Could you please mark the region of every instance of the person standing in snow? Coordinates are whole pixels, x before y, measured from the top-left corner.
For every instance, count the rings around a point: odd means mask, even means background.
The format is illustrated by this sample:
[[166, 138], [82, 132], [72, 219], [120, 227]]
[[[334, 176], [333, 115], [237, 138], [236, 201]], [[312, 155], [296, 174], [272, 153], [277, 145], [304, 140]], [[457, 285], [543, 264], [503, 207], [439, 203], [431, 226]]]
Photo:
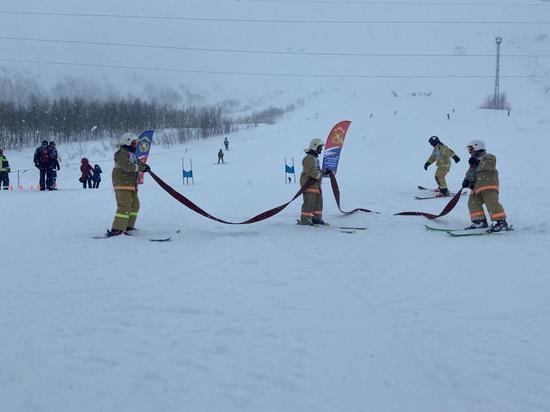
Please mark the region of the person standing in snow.
[[147, 172], [151, 170], [147, 164], [140, 162], [135, 153], [138, 142], [138, 137], [133, 133], [129, 132], [122, 135], [120, 141], [120, 148], [114, 153], [114, 165], [112, 173], [112, 179], [117, 206], [115, 215], [111, 230], [107, 230], [107, 236], [110, 237], [119, 235], [126, 231], [130, 231], [135, 229], [135, 224], [140, 206], [138, 195], [138, 186], [137, 181], [139, 172]]
[[229, 143], [227, 137], [225, 137], [224, 142], [225, 149], [227, 152], [229, 145]]
[[89, 163], [89, 162], [87, 158], [83, 158], [82, 157], [81, 162], [80, 170], [82, 174], [79, 180], [83, 185], [83, 188], [85, 189], [87, 188], [85, 187], [92, 188], [92, 174], [93, 168]]
[[300, 185], [302, 186], [311, 178], [316, 180], [303, 194], [303, 204], [301, 210], [301, 217], [299, 223], [301, 225], [312, 225], [317, 224], [324, 225], [325, 223], [322, 218], [323, 208], [323, 201], [321, 188], [321, 184], [323, 173], [320, 168], [319, 157], [323, 149], [323, 144], [322, 140], [318, 138], [313, 138], [310, 143], [309, 148], [305, 150], [306, 154], [302, 162], [303, 168], [300, 178]]
[[56, 145], [54, 141], [50, 141], [48, 147], [50, 151], [51, 160], [52, 178], [51, 176], [53, 190], [57, 190], [56, 183], [57, 177], [57, 173], [60, 169], [60, 167], [57, 149], [56, 150]]
[[218, 153], [218, 165], [221, 161], [222, 165], [224, 162], [224, 154], [222, 149], [220, 148], [219, 152]]
[[93, 168], [92, 177], [93, 184], [93, 188], [99, 188], [99, 185], [101, 181], [101, 173], [103, 173], [99, 165], [97, 164], [95, 164]]
[[9, 163], [3, 152], [3, 149], [0, 149], [0, 189], [1, 189], [3, 185], [3, 190], [8, 190], [9, 188], [9, 178], [10, 168]]
[[451, 158], [457, 163], [461, 160], [450, 148], [443, 144], [437, 136], [431, 136], [428, 141], [433, 148], [433, 152], [424, 165], [424, 170], [427, 170], [430, 165], [435, 162], [437, 167], [435, 174], [435, 179], [438, 186], [439, 196], [448, 196], [449, 192], [445, 178], [449, 171], [451, 166]]
[[487, 228], [488, 224], [483, 205], [485, 204], [492, 222], [496, 222], [489, 228], [488, 232], [497, 232], [509, 229], [506, 219], [506, 214], [503, 207], [499, 202], [499, 181], [498, 172], [496, 168], [496, 157], [486, 152], [485, 143], [480, 140], [474, 140], [466, 147], [471, 156], [469, 160], [470, 167], [462, 184], [462, 188], [469, 188], [472, 190], [469, 198], [468, 207], [472, 223], [473, 224], [465, 229]]
[[39, 182], [40, 190], [43, 191], [47, 189], [50, 190], [54, 190], [52, 182], [52, 169], [51, 152], [48, 145], [48, 141], [44, 140], [41, 144], [35, 151], [33, 159], [35, 166], [39, 169], [40, 175]]

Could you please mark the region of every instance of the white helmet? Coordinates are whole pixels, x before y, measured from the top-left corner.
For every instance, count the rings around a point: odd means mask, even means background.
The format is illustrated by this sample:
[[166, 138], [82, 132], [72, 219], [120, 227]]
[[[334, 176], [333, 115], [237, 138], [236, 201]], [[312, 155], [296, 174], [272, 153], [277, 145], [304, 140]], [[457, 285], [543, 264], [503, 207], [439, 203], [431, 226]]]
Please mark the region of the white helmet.
[[121, 146], [122, 145], [125, 145], [130, 146], [133, 141], [137, 141], [139, 139], [138, 138], [134, 133], [128, 132], [122, 135], [119, 142]]
[[317, 150], [318, 147], [323, 145], [323, 141], [322, 140], [318, 138], [315, 138], [311, 140], [309, 146], [309, 150]]
[[469, 143], [468, 147], [472, 147], [474, 151], [485, 150], [485, 144], [483, 141], [479, 140], [474, 140], [470, 143]]

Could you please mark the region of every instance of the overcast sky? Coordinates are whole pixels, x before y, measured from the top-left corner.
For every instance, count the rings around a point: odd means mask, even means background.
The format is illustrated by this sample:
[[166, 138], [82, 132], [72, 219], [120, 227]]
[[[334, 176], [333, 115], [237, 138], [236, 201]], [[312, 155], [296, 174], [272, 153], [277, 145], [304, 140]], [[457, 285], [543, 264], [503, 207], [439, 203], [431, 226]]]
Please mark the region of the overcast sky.
[[[143, 89], [145, 83], [181, 90], [182, 84], [194, 93], [208, 94], [210, 99], [268, 94], [279, 89], [302, 87], [313, 89], [324, 85], [372, 80], [263, 76], [196, 73], [191, 71], [240, 73], [371, 75], [463, 75], [494, 74], [494, 57], [456, 58], [450, 57], [295, 55], [264, 53], [249, 53], [250, 51], [279, 52], [291, 51], [360, 53], [443, 54], [495, 53], [494, 36], [500, 35], [504, 37], [503, 53], [550, 54], [550, 3], [541, 0], [503, 1], [498, 8], [482, 1], [451, 1], [427, 5], [417, 1], [410, 5], [390, 1], [380, 4], [364, 1], [327, 1], [203, 0], [194, 1], [112, 0], [79, 1], [59, 0], [0, 0], [0, 67], [7, 73], [25, 73], [36, 77], [47, 87], [66, 76], [83, 78], [126, 91]], [[533, 74], [533, 70], [550, 66], [548, 58], [509, 58], [503, 62], [503, 74], [522, 75]], [[220, 19], [300, 20], [300, 23], [268, 22], [225, 22]], [[459, 24], [398, 24], [387, 21], [463, 21]], [[62, 65], [10, 62], [2, 59], [66, 63]], [[307, 20], [336, 20], [340, 23], [308, 24]], [[469, 24], [464, 21], [500, 21], [509, 23]], [[119, 68], [78, 66], [69, 64], [120, 66]], [[542, 21], [542, 23], [510, 24], [511, 21]], [[4, 13], [13, 11], [41, 13], [33, 15]], [[125, 45], [89, 44], [73, 42], [116, 43]], [[184, 18], [219, 19], [210, 21], [184, 20]], [[119, 17], [92, 16], [88, 14], [111, 14]], [[193, 51], [176, 48], [218, 49]], [[44, 13], [64, 13], [81, 15], [49, 15]], [[351, 20], [362, 20], [361, 24], [345, 23]], [[386, 24], [366, 23], [382, 19]], [[240, 50], [242, 52], [224, 52], [220, 49]], [[157, 68], [152, 70], [140, 70], [136, 67]], [[156, 47], [130, 47], [147, 45]], [[179, 71], [155, 70], [174, 69]]]

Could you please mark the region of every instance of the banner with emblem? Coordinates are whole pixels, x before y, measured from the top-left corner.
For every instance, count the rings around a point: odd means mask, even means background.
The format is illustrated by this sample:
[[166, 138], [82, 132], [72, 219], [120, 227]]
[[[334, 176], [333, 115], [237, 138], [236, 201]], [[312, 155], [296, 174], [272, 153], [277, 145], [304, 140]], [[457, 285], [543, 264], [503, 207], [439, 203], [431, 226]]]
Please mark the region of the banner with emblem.
[[340, 122], [333, 127], [328, 136], [326, 141], [323, 158], [322, 169], [330, 170], [336, 173], [340, 155], [348, 128], [351, 122], [346, 120]]
[[[145, 163], [147, 162], [148, 157], [152, 143], [154, 130], [146, 130], [139, 136], [138, 140], [138, 144], [136, 148], [136, 152], [135, 153], [140, 162]], [[138, 184], [143, 184], [144, 177], [144, 173], [140, 172], [138, 175]]]

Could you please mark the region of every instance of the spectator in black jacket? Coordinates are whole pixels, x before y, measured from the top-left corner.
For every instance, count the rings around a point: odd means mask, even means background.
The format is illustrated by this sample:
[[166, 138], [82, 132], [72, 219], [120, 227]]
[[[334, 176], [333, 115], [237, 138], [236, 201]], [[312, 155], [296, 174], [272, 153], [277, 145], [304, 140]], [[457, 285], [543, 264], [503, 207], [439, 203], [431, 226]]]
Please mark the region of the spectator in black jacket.
[[101, 175], [102, 171], [99, 165], [97, 164], [95, 164], [92, 171], [92, 174], [93, 188], [99, 188], [99, 184], [101, 181]]
[[40, 178], [39, 183], [41, 191], [47, 190], [54, 190], [52, 182], [52, 154], [50, 149], [48, 145], [48, 141], [44, 140], [41, 145], [35, 151], [33, 159], [35, 166], [39, 169], [40, 173]]

